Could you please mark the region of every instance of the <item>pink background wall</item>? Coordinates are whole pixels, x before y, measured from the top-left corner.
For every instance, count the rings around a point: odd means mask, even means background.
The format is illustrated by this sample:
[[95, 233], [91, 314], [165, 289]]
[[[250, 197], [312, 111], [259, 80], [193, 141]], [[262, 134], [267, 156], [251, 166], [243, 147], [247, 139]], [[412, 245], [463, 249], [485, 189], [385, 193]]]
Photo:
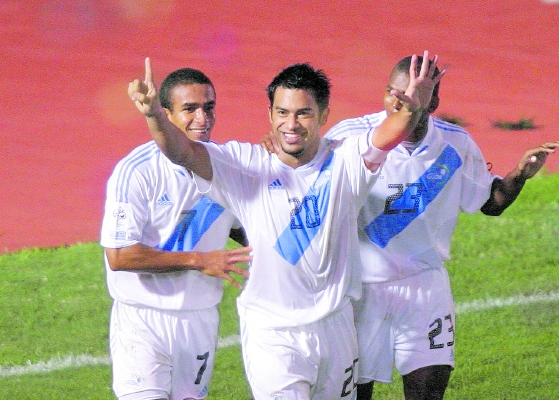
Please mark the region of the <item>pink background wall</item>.
[[[61, 0], [26, 1], [4, 0], [0, 3], [0, 81], [1, 86], [0, 127], [2, 214], [0, 221], [0, 252], [11, 252], [25, 247], [62, 245], [97, 240], [103, 208], [105, 183], [115, 163], [137, 145], [150, 140], [144, 121], [126, 95], [127, 82], [143, 75], [143, 59], [150, 55], [156, 79], [160, 80], [173, 70], [187, 66], [203, 69], [213, 80], [218, 92], [218, 121], [212, 138], [219, 142], [235, 138], [256, 143], [269, 126], [265, 88], [277, 71], [294, 62], [310, 62], [330, 75], [333, 86], [329, 127], [341, 119], [381, 110], [383, 91], [391, 68], [401, 57], [427, 49], [440, 55], [442, 65], [449, 70], [441, 89], [441, 105], [438, 112], [461, 117], [497, 173], [504, 174], [513, 167], [526, 148], [559, 138], [559, 4], [534, 0], [480, 1], [393, 1], [331, 2], [269, 1], [79, 0], [70, 2]], [[533, 119], [539, 130], [508, 133], [491, 127], [493, 120]], [[559, 154], [550, 156], [547, 169], [559, 172]]]

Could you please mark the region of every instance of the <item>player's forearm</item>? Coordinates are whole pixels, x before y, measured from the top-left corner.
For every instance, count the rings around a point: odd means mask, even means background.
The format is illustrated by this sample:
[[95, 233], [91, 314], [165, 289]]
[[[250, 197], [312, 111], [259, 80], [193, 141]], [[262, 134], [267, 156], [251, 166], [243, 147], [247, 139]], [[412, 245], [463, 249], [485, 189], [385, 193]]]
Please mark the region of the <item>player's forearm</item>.
[[520, 172], [516, 170], [511, 172], [502, 179], [497, 178], [493, 181], [490, 198], [488, 200], [481, 209], [482, 213], [491, 216], [498, 216], [515, 201], [524, 186], [526, 179]]
[[152, 137], [158, 146], [167, 157], [174, 163], [183, 166], [188, 170], [207, 180], [211, 180], [213, 174], [210, 159], [206, 149], [201, 143], [191, 140], [176, 126], [170, 122], [163, 110], [152, 114], [146, 115], [146, 120]]
[[146, 115], [146, 119], [151, 135], [163, 153], [174, 163], [187, 167], [187, 155], [189, 151], [189, 140], [180, 129], [170, 122], [163, 111], [160, 111], [152, 114]]
[[200, 264], [199, 252], [173, 252], [161, 250], [140, 244], [117, 249], [105, 249], [110, 268], [114, 271], [143, 272], [150, 273], [162, 273], [187, 270], [192, 269], [197, 269], [196, 265]]
[[392, 149], [405, 139], [412, 134], [414, 129], [418, 122], [421, 115], [420, 111], [412, 112], [408, 111], [404, 106], [401, 110], [388, 116], [375, 130], [372, 137], [372, 144], [377, 148], [384, 151], [388, 151]]

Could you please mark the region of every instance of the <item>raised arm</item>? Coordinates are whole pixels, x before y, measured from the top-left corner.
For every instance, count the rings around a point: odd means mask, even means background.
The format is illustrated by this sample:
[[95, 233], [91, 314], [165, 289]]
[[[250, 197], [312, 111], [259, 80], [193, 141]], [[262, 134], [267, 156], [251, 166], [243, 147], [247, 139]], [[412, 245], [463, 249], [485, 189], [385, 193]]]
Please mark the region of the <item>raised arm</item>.
[[515, 168], [502, 179], [497, 178], [493, 182], [490, 197], [480, 210], [485, 214], [491, 216], [498, 216], [508, 207], [513, 203], [521, 191], [527, 179], [532, 178], [541, 168], [544, 164], [549, 154], [554, 152], [559, 146], [559, 141], [554, 142], [547, 142], [535, 148], [530, 149], [525, 152]]
[[146, 57], [145, 64], [145, 80], [136, 79], [128, 84], [128, 94], [138, 109], [145, 117], [151, 134], [158, 146], [162, 151], [173, 163], [181, 165], [205, 179], [212, 180], [212, 170], [210, 157], [205, 147], [201, 143], [191, 140], [177, 127], [169, 120], [166, 113], [159, 100], [156, 86], [153, 79], [150, 59]]
[[208, 252], [184, 251], [179, 252], [160, 250], [140, 243], [122, 248], [104, 248], [111, 270], [120, 271], [155, 273], [163, 273], [188, 270], [197, 270], [207, 275], [224, 279], [228, 281], [234, 286], [240, 289], [239, 285], [230, 274], [234, 273], [248, 278], [248, 272], [234, 264], [250, 262], [253, 258], [248, 254], [252, 249], [248, 247], [242, 247], [231, 250], [217, 250]]
[[[433, 90], [435, 86], [442, 78], [446, 71], [442, 70], [439, 74], [435, 75], [436, 68], [439, 56], [435, 56], [432, 62], [429, 62], [429, 51], [424, 51], [423, 60], [419, 73], [417, 73], [418, 57], [413, 54], [409, 71], [409, 85], [404, 93], [392, 89], [391, 94], [397, 97], [401, 102], [403, 107], [390, 115], [374, 130], [372, 137], [372, 144], [375, 148], [386, 152], [394, 148], [403, 140], [412, 134], [422, 114], [430, 105]], [[364, 156], [370, 169], [375, 169], [379, 165], [383, 158], [383, 154], [373, 153], [370, 157]]]

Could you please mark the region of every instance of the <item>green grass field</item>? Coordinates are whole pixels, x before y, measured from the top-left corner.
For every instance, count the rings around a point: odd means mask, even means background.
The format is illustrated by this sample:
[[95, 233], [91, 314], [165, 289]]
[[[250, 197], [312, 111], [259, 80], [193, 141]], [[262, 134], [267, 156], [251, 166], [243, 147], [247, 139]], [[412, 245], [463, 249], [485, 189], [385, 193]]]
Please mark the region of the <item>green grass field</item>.
[[[453, 243], [453, 260], [447, 264], [457, 305], [456, 338], [457, 368], [451, 378], [446, 399], [559, 399], [559, 174], [541, 174], [530, 180], [517, 201], [501, 217], [487, 217], [480, 214], [462, 215]], [[108, 362], [108, 317], [111, 302], [106, 291], [101, 248], [94, 242], [67, 247], [25, 250], [0, 256], [1, 271], [0, 286], [2, 317], [0, 321], [0, 399], [112, 399], [111, 374]], [[238, 343], [218, 349], [216, 368], [209, 399], [242, 400], [251, 398], [244, 376]], [[238, 330], [234, 299], [238, 291], [228, 284], [221, 308], [222, 322], [219, 337], [229, 340]], [[400, 378], [395, 375], [394, 384], [376, 384], [375, 400], [403, 398]]]

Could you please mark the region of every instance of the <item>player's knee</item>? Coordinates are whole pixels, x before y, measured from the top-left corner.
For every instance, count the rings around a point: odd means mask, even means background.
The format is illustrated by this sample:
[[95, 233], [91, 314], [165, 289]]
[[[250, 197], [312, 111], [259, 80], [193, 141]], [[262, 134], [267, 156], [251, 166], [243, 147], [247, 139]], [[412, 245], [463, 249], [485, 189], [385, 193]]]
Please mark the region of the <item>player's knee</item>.
[[445, 391], [447, 387], [452, 369], [452, 367], [448, 365], [435, 365], [418, 369], [404, 376], [403, 377], [405, 399], [410, 400], [421, 400], [425, 399], [436, 400], [443, 399]]
[[356, 400], [371, 400], [372, 398], [374, 381], [373, 381], [363, 384], [357, 384], [357, 393]]

